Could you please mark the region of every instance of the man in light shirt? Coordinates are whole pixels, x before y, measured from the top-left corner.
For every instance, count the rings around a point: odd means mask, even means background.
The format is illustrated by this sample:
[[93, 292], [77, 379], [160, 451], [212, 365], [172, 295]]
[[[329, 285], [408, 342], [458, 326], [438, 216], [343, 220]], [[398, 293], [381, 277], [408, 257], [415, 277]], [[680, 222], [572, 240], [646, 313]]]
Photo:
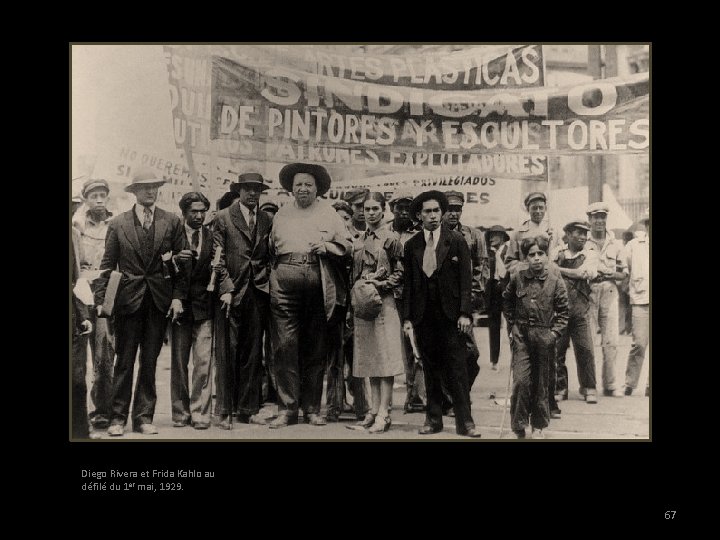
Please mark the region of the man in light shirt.
[[[85, 254], [85, 260], [81, 266], [81, 277], [87, 278], [92, 289], [98, 275], [105, 247], [105, 241], [109, 223], [114, 215], [106, 208], [110, 190], [107, 180], [91, 178], [85, 182], [82, 188], [83, 205], [73, 216], [73, 226], [80, 230], [82, 247]], [[93, 325], [93, 332], [88, 337], [91, 350], [94, 376], [90, 395], [94, 408], [90, 413], [90, 421], [93, 428], [99, 430], [109, 428], [112, 390], [112, 377], [115, 354], [114, 335], [113, 328], [107, 318], [98, 318], [94, 309], [89, 311], [90, 320]]]
[[297, 423], [300, 408], [306, 423], [317, 426], [326, 425], [326, 420], [320, 416], [324, 370], [327, 357], [328, 326], [338, 305], [347, 305], [347, 286], [343, 285], [341, 274], [344, 270], [346, 258], [352, 255], [352, 238], [342, 219], [328, 203], [317, 199], [330, 189], [331, 179], [324, 167], [312, 164], [295, 163], [283, 167], [279, 175], [280, 183], [285, 190], [292, 193], [295, 200], [282, 206], [274, 218], [270, 240], [270, 250], [273, 260], [270, 276], [271, 311], [271, 334], [275, 358], [278, 395], [278, 415], [269, 428], [276, 429]]
[[[649, 318], [650, 264], [649, 259], [650, 225], [649, 211], [648, 209], [640, 222], [645, 226], [647, 234], [638, 233], [625, 247], [623, 258], [628, 270], [630, 278], [629, 292], [632, 309], [632, 328], [633, 342], [628, 358], [625, 377], [625, 395], [629, 396], [637, 387], [649, 340]], [[644, 395], [649, 396], [649, 376]]]
[[603, 202], [596, 202], [589, 205], [586, 211], [591, 229], [585, 249], [595, 251], [598, 256], [598, 272], [596, 277], [591, 280], [591, 319], [593, 326], [593, 336], [600, 328], [603, 359], [602, 368], [602, 377], [603, 395], [621, 397], [616, 388], [615, 368], [619, 335], [619, 290], [616, 282], [624, 278], [624, 264], [621, 257], [622, 245], [606, 227], [609, 206]]

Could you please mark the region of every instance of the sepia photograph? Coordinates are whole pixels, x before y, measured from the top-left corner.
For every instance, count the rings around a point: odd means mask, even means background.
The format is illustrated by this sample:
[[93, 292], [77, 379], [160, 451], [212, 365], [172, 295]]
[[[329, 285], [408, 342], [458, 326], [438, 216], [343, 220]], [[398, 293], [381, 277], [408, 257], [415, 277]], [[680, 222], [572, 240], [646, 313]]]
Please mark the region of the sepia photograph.
[[119, 441], [363, 441], [367, 442], [652, 441], [652, 370], [650, 344], [651, 50], [650, 43], [82, 43], [70, 43], [70, 272], [69, 442], [107, 444]]

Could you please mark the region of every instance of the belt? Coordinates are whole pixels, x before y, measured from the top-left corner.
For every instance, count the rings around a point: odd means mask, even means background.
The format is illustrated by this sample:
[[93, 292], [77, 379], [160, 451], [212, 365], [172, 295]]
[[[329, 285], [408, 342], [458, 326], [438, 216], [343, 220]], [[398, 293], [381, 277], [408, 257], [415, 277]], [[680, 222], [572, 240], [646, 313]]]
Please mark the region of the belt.
[[601, 277], [597, 277], [589, 281], [593, 284], [598, 283], [600, 283], [606, 281], [615, 281], [614, 277], [603, 276]]
[[552, 328], [553, 324], [548, 324], [536, 321], [522, 320], [518, 320], [514, 322], [519, 325], [527, 326], [532, 327], [539, 327]]
[[312, 253], [303, 253], [295, 252], [293, 253], [286, 253], [278, 256], [276, 260], [276, 264], [293, 264], [298, 265], [311, 264], [318, 264], [318, 258], [316, 254]]

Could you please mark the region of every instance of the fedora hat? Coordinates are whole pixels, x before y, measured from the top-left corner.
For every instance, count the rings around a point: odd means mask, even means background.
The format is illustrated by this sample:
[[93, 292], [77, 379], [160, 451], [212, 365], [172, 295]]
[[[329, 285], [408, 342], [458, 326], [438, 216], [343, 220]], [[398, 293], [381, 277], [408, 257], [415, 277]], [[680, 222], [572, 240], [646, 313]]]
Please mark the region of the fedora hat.
[[127, 192], [132, 192], [139, 187], [143, 187], [149, 185], [161, 185], [167, 182], [166, 180], [157, 176], [154, 170], [147, 167], [145, 167], [138, 170], [133, 176], [130, 184], [123, 189]]
[[498, 232], [502, 233], [505, 237], [505, 241], [511, 240], [508, 232], [513, 230], [513, 227], [506, 228], [501, 225], [494, 225], [488, 228], [481, 226], [480, 229], [484, 234], [486, 239], [486, 243], [489, 244], [489, 238], [491, 233]]
[[424, 202], [428, 200], [437, 200], [439, 203], [443, 214], [447, 213], [448, 206], [448, 202], [447, 198], [443, 192], [435, 190], [430, 190], [421, 193], [414, 198], [411, 205], [411, 215], [414, 216], [419, 212]]
[[287, 165], [282, 168], [279, 174], [279, 181], [283, 188], [288, 192], [292, 192], [292, 185], [294, 177], [297, 173], [307, 173], [314, 177], [317, 185], [317, 196], [322, 196], [329, 190], [331, 183], [331, 179], [326, 169], [320, 165], [301, 163], [293, 163]]
[[265, 183], [264, 179], [261, 174], [257, 173], [243, 173], [238, 176], [238, 180], [230, 184], [230, 191], [235, 193], [239, 193], [241, 186], [246, 185], [259, 185], [263, 191], [269, 189], [269, 186]]

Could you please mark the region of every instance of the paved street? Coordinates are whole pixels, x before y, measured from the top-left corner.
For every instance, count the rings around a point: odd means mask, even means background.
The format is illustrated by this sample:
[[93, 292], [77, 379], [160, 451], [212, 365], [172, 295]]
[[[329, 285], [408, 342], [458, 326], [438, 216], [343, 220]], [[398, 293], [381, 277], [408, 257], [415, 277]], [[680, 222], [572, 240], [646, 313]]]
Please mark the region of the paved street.
[[[424, 413], [404, 414], [402, 409], [405, 397], [404, 378], [397, 378], [393, 398], [392, 427], [388, 432], [375, 435], [345, 429], [356, 421], [354, 414], [344, 415], [340, 422], [318, 427], [301, 424], [271, 431], [267, 426], [234, 424], [232, 431], [221, 430], [214, 426], [204, 431], [195, 430], [191, 427], [173, 428], [170, 414], [170, 347], [165, 345], [159, 358], [157, 372], [157, 388], [158, 400], [154, 422], [159, 430], [159, 435], [149, 436], [133, 433], [128, 429], [123, 437], [111, 438], [103, 431], [103, 440], [239, 440], [309, 440], [313, 439], [356, 440], [432, 440], [449, 439], [471, 441], [499, 440], [505, 400], [510, 360], [509, 345], [504, 331], [498, 372], [490, 370], [488, 332], [486, 328], [474, 328], [480, 352], [480, 372], [471, 392], [473, 418], [482, 435], [482, 439], [470, 439], [456, 435], [453, 417], [444, 417], [444, 431], [435, 435], [421, 436], [416, 432], [424, 423]], [[598, 404], [586, 404], [579, 395], [574, 356], [570, 346], [567, 357], [570, 385], [569, 400], [561, 402], [562, 419], [553, 420], [545, 431], [546, 439], [648, 439], [650, 435], [649, 408], [650, 399], [643, 395], [648, 373], [648, 361], [645, 362], [636, 395], [619, 398], [598, 396]], [[631, 336], [620, 336], [616, 368], [618, 381], [623, 382], [626, 362], [631, 343]], [[509, 428], [509, 402], [501, 439], [515, 439]], [[602, 360], [601, 349], [596, 346], [595, 353], [599, 389]], [[266, 404], [261, 411], [262, 417], [272, 417], [276, 412], [276, 405]], [[88, 367], [88, 389], [93, 379], [90, 361]]]

